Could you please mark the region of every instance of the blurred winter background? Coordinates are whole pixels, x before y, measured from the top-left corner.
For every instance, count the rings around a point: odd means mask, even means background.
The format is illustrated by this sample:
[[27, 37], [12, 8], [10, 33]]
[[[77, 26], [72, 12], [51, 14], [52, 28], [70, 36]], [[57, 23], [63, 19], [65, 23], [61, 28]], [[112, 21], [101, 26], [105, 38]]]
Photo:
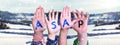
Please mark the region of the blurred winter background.
[[[89, 45], [120, 45], [120, 40], [119, 42], [120, 38], [120, 0], [0, 0], [0, 45], [30, 45], [30, 44], [32, 40], [33, 32], [31, 23], [33, 15], [37, 7], [41, 6], [44, 7], [44, 8], [46, 15], [48, 11], [52, 9], [58, 10], [59, 12], [60, 13], [65, 6], [68, 5], [71, 9], [72, 10], [78, 9], [86, 12], [89, 12], [90, 15], [88, 23], [88, 37]], [[75, 39], [77, 38], [76, 33], [73, 29], [70, 29], [67, 37], [68, 41], [67, 40], [68, 44], [66, 45], [72, 45], [74, 40]], [[44, 33], [45, 39], [47, 36], [47, 29]], [[59, 32], [57, 35], [59, 36]]]

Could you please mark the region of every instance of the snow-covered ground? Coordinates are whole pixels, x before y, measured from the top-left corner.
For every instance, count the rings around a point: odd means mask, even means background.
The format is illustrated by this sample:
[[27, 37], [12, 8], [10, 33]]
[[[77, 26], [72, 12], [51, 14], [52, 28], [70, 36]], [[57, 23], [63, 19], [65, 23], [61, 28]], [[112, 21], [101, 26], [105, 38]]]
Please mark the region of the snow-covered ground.
[[[94, 25], [89, 25], [88, 28], [87, 33], [88, 31], [88, 37], [89, 45], [120, 45], [120, 30], [116, 30], [115, 27], [119, 25], [117, 24], [113, 24], [115, 25], [107, 25], [99, 26], [95, 27]], [[0, 29], [0, 45], [30, 45], [30, 43], [28, 42], [32, 41], [32, 39], [33, 31], [31, 26], [20, 25], [14, 24], [6, 24], [12, 28], [10, 29]], [[67, 45], [73, 45], [73, 41], [78, 37], [72, 37], [73, 35], [77, 35], [75, 31], [73, 29], [69, 29], [68, 36], [72, 38], [68, 38], [67, 43]], [[47, 31], [47, 29], [44, 33], [44, 34], [48, 34]], [[59, 33], [56, 34], [59, 35]], [[47, 36], [44, 37], [47, 38]]]

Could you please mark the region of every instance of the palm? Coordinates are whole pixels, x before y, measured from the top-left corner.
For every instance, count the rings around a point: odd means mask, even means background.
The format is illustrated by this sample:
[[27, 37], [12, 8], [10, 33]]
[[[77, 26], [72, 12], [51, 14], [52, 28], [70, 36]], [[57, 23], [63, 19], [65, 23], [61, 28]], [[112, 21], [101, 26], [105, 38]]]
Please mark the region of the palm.
[[56, 33], [60, 30], [60, 26], [56, 23], [55, 26], [56, 24], [56, 28], [52, 28], [54, 27], [51, 23], [53, 22], [58, 22], [54, 20], [53, 20], [49, 22], [48, 25], [48, 29], [50, 33]]
[[[82, 32], [86, 32], [87, 25], [86, 24], [86, 23], [82, 25], [80, 25], [80, 28], [78, 24], [80, 22], [76, 22], [73, 27], [78, 33], [79, 31]], [[83, 20], [82, 20], [84, 22], [88, 22]]]
[[[41, 7], [37, 8], [37, 9], [34, 15], [32, 22], [33, 28], [35, 32], [41, 32], [45, 30], [46, 26], [44, 15], [44, 11], [42, 7]], [[40, 26], [37, 26], [37, 24], [41, 24], [41, 28]]]

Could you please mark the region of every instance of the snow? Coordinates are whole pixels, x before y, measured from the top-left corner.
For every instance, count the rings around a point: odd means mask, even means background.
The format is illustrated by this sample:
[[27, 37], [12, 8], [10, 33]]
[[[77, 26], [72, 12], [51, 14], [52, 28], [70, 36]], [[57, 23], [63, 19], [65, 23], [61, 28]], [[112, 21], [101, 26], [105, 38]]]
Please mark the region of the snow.
[[[0, 44], [1, 45], [30, 45], [30, 43], [25, 44], [27, 43], [26, 42], [32, 41], [32, 37], [34, 36], [30, 35], [24, 35], [20, 34], [22, 35], [16, 34], [2, 33], [1, 32], [9, 32], [24, 33], [34, 33], [31, 26], [20, 25], [16, 24], [8, 24], [6, 25], [10, 26], [11, 29], [0, 29], [0, 41], [1, 39]], [[120, 45], [119, 41], [120, 43], [120, 34], [107, 34], [109, 35], [105, 35], [93, 36], [88, 36], [89, 45]], [[87, 32], [90, 34], [97, 34], [102, 33], [100, 34], [105, 33], [109, 33], [120, 32], [120, 30], [117, 30], [114, 28], [120, 24], [112, 24], [114, 25], [110, 25], [96, 26], [96, 27], [93, 25], [89, 25], [88, 28]], [[74, 37], [76, 38], [67, 39], [67, 45], [73, 45], [73, 41], [78, 37]], [[74, 29], [69, 29], [68, 35], [77, 35], [76, 31], [72, 30]], [[48, 34], [47, 29], [46, 31], [45, 29], [44, 34]], [[99, 30], [99, 29], [103, 29], [104, 30]], [[56, 34], [59, 35], [59, 33]], [[23, 30], [26, 29], [28, 30]], [[93, 30], [96, 29], [95, 31]], [[45, 39], [47, 38], [46, 36]], [[29, 30], [30, 29], [32, 30]]]
[[13, 34], [1, 34], [0, 32], [0, 38], [1, 42], [0, 40], [0, 45], [26, 45], [26, 42], [30, 40], [32, 40], [32, 36], [19, 35]]
[[114, 24], [112, 25], [106, 25], [94, 27], [94, 29], [113, 29], [118, 26], [118, 24]]
[[33, 33], [33, 31], [25, 30], [26, 31], [20, 30], [14, 30], [7, 29], [3, 30], [0, 30], [0, 32], [5, 32], [3, 31], [10, 32], [18, 32], [29, 33]]
[[116, 35], [110, 35], [98, 36], [92, 37], [88, 37], [89, 43], [91, 45], [120, 45], [120, 34]]
[[32, 27], [23, 25], [13, 24], [6, 24], [11, 28], [16, 28], [14, 29], [18, 28], [17, 29], [23, 28], [28, 29], [32, 29]]

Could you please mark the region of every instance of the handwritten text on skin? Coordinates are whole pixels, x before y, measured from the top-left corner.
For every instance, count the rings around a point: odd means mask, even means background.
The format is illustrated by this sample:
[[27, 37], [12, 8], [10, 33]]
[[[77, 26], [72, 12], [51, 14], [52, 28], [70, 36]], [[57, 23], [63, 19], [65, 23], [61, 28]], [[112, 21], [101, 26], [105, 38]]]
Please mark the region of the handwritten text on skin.
[[52, 29], [55, 29], [56, 27], [55, 21], [54, 20], [51, 24], [53, 25]]
[[79, 21], [78, 22], [78, 27], [80, 27], [80, 25], [83, 25], [83, 21], [81, 20]]
[[[63, 28], [65, 25], [69, 26], [69, 24], [67, 20], [65, 19], [63, 23]], [[52, 29], [55, 29], [56, 27], [55, 21], [54, 20], [51, 24], [53, 25]]]
[[38, 21], [37, 21], [35, 30], [36, 29], [37, 31], [38, 27], [39, 27], [43, 28], [42, 24]]
[[[35, 30], [36, 29], [37, 31], [38, 27], [43, 28], [42, 24], [38, 21], [37, 21]], [[63, 23], [63, 28], [65, 25], [69, 26], [69, 24], [66, 19], [65, 19]], [[53, 29], [57, 28], [56, 27], [55, 21], [54, 20], [51, 24], [53, 25], [52, 28]]]
[[65, 18], [63, 25], [64, 28], [65, 25], [69, 26], [69, 24]]

